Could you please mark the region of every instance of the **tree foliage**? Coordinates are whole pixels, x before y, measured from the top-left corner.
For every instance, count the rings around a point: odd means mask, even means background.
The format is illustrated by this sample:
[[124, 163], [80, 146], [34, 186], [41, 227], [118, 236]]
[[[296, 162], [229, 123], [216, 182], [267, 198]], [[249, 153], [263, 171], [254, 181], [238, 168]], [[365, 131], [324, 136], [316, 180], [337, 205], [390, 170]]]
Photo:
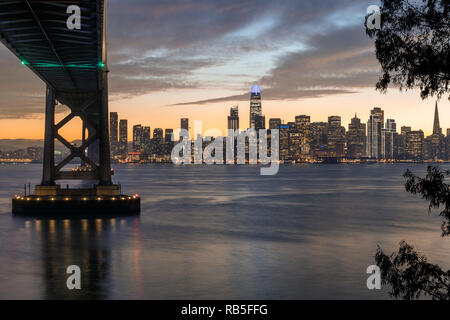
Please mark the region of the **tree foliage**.
[[[392, 288], [390, 295], [395, 298], [408, 299], [417, 299], [423, 296], [428, 296], [433, 299], [442, 300], [450, 300], [450, 270], [445, 272], [439, 266], [428, 263], [426, 258], [418, 254], [413, 248], [405, 242], [401, 242], [398, 253], [394, 253], [389, 256], [384, 253], [379, 246], [375, 256], [376, 263], [381, 268], [382, 284], [389, 284]], [[450, 186], [445, 182], [445, 178], [450, 175], [450, 171], [441, 169], [438, 167], [428, 166], [425, 178], [415, 176], [409, 169], [405, 172], [404, 176], [407, 180], [405, 184], [406, 191], [414, 195], [418, 195], [429, 202], [429, 212], [434, 208], [443, 208], [439, 215], [443, 217], [442, 228], [442, 237], [450, 235]]]
[[428, 263], [426, 258], [420, 255], [409, 245], [405, 242], [401, 242], [398, 253], [394, 253], [388, 256], [378, 247], [375, 258], [377, 264], [381, 270], [382, 285], [390, 284], [392, 288], [390, 295], [395, 298], [400, 298], [406, 300], [418, 299], [422, 296], [428, 296], [435, 300], [450, 300], [450, 271], [444, 272], [439, 266]]
[[404, 177], [408, 179], [405, 185], [406, 191], [414, 195], [418, 195], [429, 202], [429, 213], [434, 208], [439, 208], [443, 207], [443, 209], [440, 213], [440, 216], [444, 219], [441, 226], [442, 230], [442, 236], [446, 236], [450, 235], [450, 186], [445, 182], [445, 177], [450, 175], [450, 171], [446, 170], [442, 170], [438, 167], [429, 166], [427, 169], [427, 174], [424, 179], [414, 175], [409, 169], [405, 172]]
[[420, 87], [422, 99], [432, 96], [442, 97], [450, 92], [450, 0], [381, 0], [382, 4], [380, 8], [381, 20], [381, 30], [365, 29], [370, 38], [375, 38], [376, 56], [381, 65], [383, 73], [376, 86], [379, 91], [386, 92], [390, 84], [398, 86], [400, 90]]

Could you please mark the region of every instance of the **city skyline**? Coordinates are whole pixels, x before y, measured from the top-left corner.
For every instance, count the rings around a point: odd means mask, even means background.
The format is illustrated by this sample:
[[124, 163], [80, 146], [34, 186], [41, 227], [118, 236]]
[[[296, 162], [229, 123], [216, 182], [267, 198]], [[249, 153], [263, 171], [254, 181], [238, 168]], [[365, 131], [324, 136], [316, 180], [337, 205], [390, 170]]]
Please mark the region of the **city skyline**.
[[[288, 119], [280, 118], [276, 114], [272, 117], [266, 117], [263, 106], [265, 102], [262, 97], [262, 93], [258, 85], [253, 85], [252, 90], [258, 90], [258, 110], [254, 115], [262, 117], [261, 121], [265, 124], [256, 128], [271, 128], [270, 121], [280, 121], [280, 124], [286, 124], [297, 118], [307, 116], [310, 123], [328, 122], [330, 117], [335, 116], [339, 117], [341, 123], [344, 123], [344, 127], [349, 131], [354, 118], [364, 121], [364, 116], [360, 115], [368, 113], [368, 120], [373, 115], [378, 116], [380, 123], [379, 131], [381, 135], [383, 129], [396, 132], [402, 127], [410, 127], [414, 130], [422, 130], [425, 135], [431, 135], [436, 133], [436, 123], [439, 124], [441, 131], [447, 132], [448, 127], [442, 126], [440, 119], [442, 116], [442, 108], [439, 106], [439, 116], [437, 112], [439, 104], [436, 100], [433, 105], [433, 110], [432, 117], [428, 113], [427, 118], [433, 119], [432, 123], [427, 125], [430, 129], [425, 129], [422, 127], [416, 127], [409, 125], [407, 121], [393, 117], [383, 107], [377, 106], [369, 107], [362, 112], [354, 112], [353, 116], [346, 122], [346, 118], [337, 113], [325, 115], [325, 119], [314, 119], [310, 113], [298, 114]], [[250, 92], [249, 97], [250, 101], [247, 101], [248, 106], [246, 108], [238, 104], [228, 107], [228, 113], [223, 121], [223, 129], [215, 127], [214, 129], [220, 129], [225, 137], [228, 129], [238, 129], [244, 131], [248, 129], [256, 129], [250, 120], [252, 112], [252, 106], [254, 106], [254, 92]], [[179, 123], [181, 124], [169, 127], [158, 125], [152, 125], [146, 122], [139, 121], [128, 127], [128, 137], [132, 137], [127, 142], [133, 142], [134, 130], [134, 126], [147, 126], [151, 128], [171, 129], [172, 130], [183, 129], [188, 130], [191, 136], [194, 136], [193, 121], [202, 121], [204, 127], [205, 123], [200, 119], [194, 119], [187, 117], [180, 117], [182, 118], [171, 119], [170, 123]], [[247, 119], [250, 126], [240, 125], [250, 109], [250, 115]], [[213, 128], [207, 126], [202, 128], [203, 133], [207, 130]], [[117, 112], [111, 110], [110, 115], [117, 116]], [[114, 129], [109, 136], [114, 137]], [[128, 117], [124, 116], [122, 118], [128, 121]], [[392, 122], [393, 127], [389, 126]], [[229, 123], [234, 120], [233, 124]]]
[[[251, 129], [256, 131], [259, 136], [259, 129], [268, 129], [269, 137], [273, 129], [279, 130], [279, 160], [295, 163], [299, 162], [356, 161], [354, 160], [399, 161], [411, 160], [416, 161], [443, 161], [450, 160], [450, 129], [447, 129], [447, 136], [443, 135], [440, 123], [439, 111], [437, 101], [435, 104], [433, 126], [433, 134], [425, 135], [422, 129], [415, 130], [410, 126], [401, 126], [399, 135], [397, 121], [379, 107], [372, 108], [367, 123], [363, 123], [356, 113], [346, 129], [342, 122], [341, 116], [337, 115], [328, 116], [327, 122], [313, 122], [310, 115], [296, 115], [293, 121], [284, 122], [279, 118], [271, 118], [266, 121], [262, 107], [261, 91], [259, 86], [253, 85], [250, 97], [250, 119], [249, 128], [245, 130], [239, 129], [239, 105], [232, 106], [227, 121], [228, 130], [244, 132]], [[132, 124], [132, 151], [127, 150], [130, 143], [121, 142], [117, 140], [117, 112], [110, 112], [110, 131], [111, 155], [114, 160], [122, 162], [170, 162], [172, 150], [178, 133], [171, 128], [160, 128], [154, 128], [151, 137], [151, 127], [140, 124]], [[190, 130], [189, 118], [180, 118], [180, 129]], [[125, 124], [120, 128], [124, 136], [127, 131], [127, 119], [121, 119], [120, 124]], [[197, 141], [196, 131], [195, 135], [190, 134], [191, 142]], [[202, 148], [206, 147], [209, 142], [202, 142]], [[123, 148], [114, 148], [118, 144], [123, 144]], [[175, 133], [174, 141], [171, 140]]]
[[[357, 108], [354, 110], [340, 114], [338, 107], [335, 112], [321, 105], [320, 98], [312, 99], [308, 99], [308, 105], [310, 106], [311, 112], [305, 108], [292, 106], [289, 115], [282, 117], [283, 111], [277, 114], [276, 102], [264, 100], [264, 92], [262, 93], [263, 107], [263, 113], [266, 117], [266, 126], [270, 118], [279, 118], [286, 123], [299, 114], [302, 113], [310, 115], [312, 122], [326, 122], [329, 114], [339, 114], [343, 123], [349, 124], [355, 113], [355, 111], [362, 120], [370, 116], [370, 109], [375, 106], [379, 106], [387, 113], [391, 114], [390, 118], [395, 118], [397, 122], [398, 127], [405, 126], [410, 126], [414, 129], [423, 130], [425, 135], [431, 135], [433, 132], [433, 125], [434, 109], [436, 100], [432, 99], [428, 99], [420, 102], [420, 107], [411, 108], [397, 107], [393, 106], [398, 100], [389, 101], [390, 108], [375, 104]], [[213, 119], [205, 120], [204, 110], [200, 110], [194, 114], [204, 114], [196, 118], [186, 116], [187, 112], [181, 113], [179, 117], [172, 117], [166, 118], [156, 117], [152, 119], [160, 119], [161, 123], [151, 119], [142, 120], [143, 116], [133, 116], [134, 112], [127, 110], [120, 112], [123, 118], [127, 118], [132, 123], [144, 123], [150, 127], [173, 128], [173, 129], [180, 128], [180, 118], [189, 118], [192, 123], [197, 120], [203, 121], [203, 130], [205, 131], [211, 128], [216, 128], [220, 130], [225, 134], [227, 127], [227, 122], [222, 120], [228, 116], [232, 103], [221, 107], [220, 118], [217, 114]], [[0, 139], [43, 139], [43, 134], [42, 123], [44, 119], [31, 120], [21, 119], [27, 125], [19, 130], [17, 130], [15, 122], [5, 123], [5, 120], [0, 120], [0, 124], [4, 124], [0, 128], [0, 134], [5, 133]], [[450, 105], [446, 99], [442, 99], [437, 103], [439, 104], [441, 119], [441, 126], [444, 132], [450, 127], [450, 108], [445, 107]], [[77, 140], [81, 138], [80, 125], [81, 121], [75, 118], [68, 125], [64, 130], [64, 136], [67, 136], [69, 140]], [[240, 113], [240, 129], [245, 130], [249, 121], [248, 112]], [[249, 110], [249, 100], [238, 103], [240, 110]], [[408, 95], [408, 93], [393, 92], [390, 94], [402, 100], [402, 96]], [[420, 111], [420, 121], [408, 119], [414, 119], [414, 110]], [[56, 120], [61, 119], [68, 113], [61, 113], [56, 115]], [[128, 127], [128, 137], [132, 136], [132, 127]], [[386, 99], [389, 95], [382, 95], [377, 92], [373, 93]], [[336, 100], [341, 100], [345, 96], [337, 96]], [[24, 132], [28, 132], [27, 128], [31, 133], [27, 135], [23, 135]], [[28, 126], [28, 121], [34, 122]], [[114, 108], [110, 112], [117, 112]], [[194, 132], [191, 125], [191, 133]], [[413, 101], [416, 97], [411, 97]], [[127, 116], [127, 114], [132, 114], [132, 116]], [[130, 137], [128, 141], [132, 141]]]
[[[114, 0], [109, 2], [109, 29], [110, 111], [119, 112], [132, 123], [144, 122], [151, 126], [177, 128], [179, 118], [204, 121], [204, 129], [215, 128], [225, 131], [227, 125], [223, 121], [231, 106], [238, 104], [243, 108], [247, 106], [251, 85], [259, 84], [263, 93], [265, 119], [278, 117], [287, 121], [299, 114], [310, 114], [313, 121], [326, 121], [329, 114], [340, 114], [343, 122], [348, 124], [356, 111], [365, 120], [369, 109], [378, 106], [397, 119], [399, 126], [407, 125], [424, 130], [425, 134], [432, 134], [432, 126], [427, 117], [436, 99], [421, 100], [418, 89], [402, 93], [393, 88], [384, 96], [373, 89], [380, 74], [380, 66], [375, 57], [373, 42], [365, 33], [364, 22], [367, 4], [348, 0], [326, 1], [310, 4], [298, 1], [262, 2], [248, 2], [230, 1], [226, 3], [194, 1], [174, 2], [169, 5], [160, 1], [131, 1], [126, 4]], [[40, 81], [5, 48], [0, 47], [0, 62], [0, 138], [14, 138], [43, 139], [44, 89]], [[442, 128], [450, 128], [450, 102], [444, 97], [440, 102]], [[68, 139], [73, 140], [80, 136], [75, 122], [64, 130]], [[249, 122], [249, 115], [242, 114], [240, 124], [243, 130]], [[148, 29], [155, 32], [141, 32]]]

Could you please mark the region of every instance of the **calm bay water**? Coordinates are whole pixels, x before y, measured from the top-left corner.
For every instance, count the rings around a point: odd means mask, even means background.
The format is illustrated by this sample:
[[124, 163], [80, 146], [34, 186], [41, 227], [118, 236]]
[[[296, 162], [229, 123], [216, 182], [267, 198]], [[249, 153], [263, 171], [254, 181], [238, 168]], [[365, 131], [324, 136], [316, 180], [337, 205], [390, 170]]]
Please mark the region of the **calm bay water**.
[[[428, 216], [427, 203], [404, 192], [402, 173], [408, 168], [421, 175], [425, 172], [426, 164], [326, 165], [282, 166], [278, 175], [270, 177], [259, 176], [259, 168], [246, 166], [197, 166], [177, 167], [170, 165], [129, 166], [115, 165], [115, 182], [121, 182], [124, 191], [131, 194], [138, 192], [142, 198], [142, 211], [140, 217], [82, 220], [44, 220], [12, 217], [10, 198], [16, 193], [22, 194], [24, 182], [39, 183], [42, 165], [0, 165], [0, 299], [57, 299], [61, 298], [146, 299], [371, 299], [388, 298], [387, 290], [369, 291], [366, 287], [366, 267], [374, 263], [373, 257], [378, 244], [387, 252], [395, 251], [402, 239], [414, 245], [434, 263], [450, 269], [449, 240], [440, 237], [440, 219], [435, 215]], [[70, 265], [80, 265], [82, 273], [82, 291], [71, 291], [66, 288], [66, 268]]]

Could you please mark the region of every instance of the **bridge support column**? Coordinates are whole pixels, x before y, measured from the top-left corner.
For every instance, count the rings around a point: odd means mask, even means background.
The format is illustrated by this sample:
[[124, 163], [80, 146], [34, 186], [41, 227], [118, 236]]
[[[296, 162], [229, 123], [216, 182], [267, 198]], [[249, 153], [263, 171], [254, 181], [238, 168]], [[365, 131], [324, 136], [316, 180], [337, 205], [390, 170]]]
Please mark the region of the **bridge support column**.
[[54, 159], [55, 143], [54, 144], [55, 134], [54, 123], [55, 117], [54, 113], [55, 109], [55, 92], [51, 87], [47, 86], [46, 91], [46, 99], [45, 122], [45, 136], [44, 143], [43, 166], [43, 172], [42, 185], [47, 186], [51, 186], [55, 185], [55, 161]]
[[110, 156], [109, 132], [108, 121], [108, 87], [107, 70], [102, 70], [103, 82], [103, 86], [102, 93], [100, 99], [100, 105], [99, 134], [100, 137], [99, 142], [99, 152], [99, 160], [100, 164], [99, 169], [99, 185], [112, 185], [111, 173]]

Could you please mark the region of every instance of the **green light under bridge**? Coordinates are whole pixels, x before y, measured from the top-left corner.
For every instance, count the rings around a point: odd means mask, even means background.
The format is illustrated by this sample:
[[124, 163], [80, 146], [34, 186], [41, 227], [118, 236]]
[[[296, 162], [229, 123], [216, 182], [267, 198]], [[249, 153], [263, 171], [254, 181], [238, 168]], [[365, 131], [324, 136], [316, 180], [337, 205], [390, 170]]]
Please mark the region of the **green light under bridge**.
[[27, 61], [22, 59], [21, 62], [22, 65], [25, 65], [33, 67], [42, 68], [69, 68], [90, 69], [98, 69], [98, 68], [102, 69], [106, 66], [105, 65], [102, 61], [97, 64], [74, 64], [76, 63], [68, 64], [64, 65], [55, 63], [43, 63], [41, 62], [31, 63]]

